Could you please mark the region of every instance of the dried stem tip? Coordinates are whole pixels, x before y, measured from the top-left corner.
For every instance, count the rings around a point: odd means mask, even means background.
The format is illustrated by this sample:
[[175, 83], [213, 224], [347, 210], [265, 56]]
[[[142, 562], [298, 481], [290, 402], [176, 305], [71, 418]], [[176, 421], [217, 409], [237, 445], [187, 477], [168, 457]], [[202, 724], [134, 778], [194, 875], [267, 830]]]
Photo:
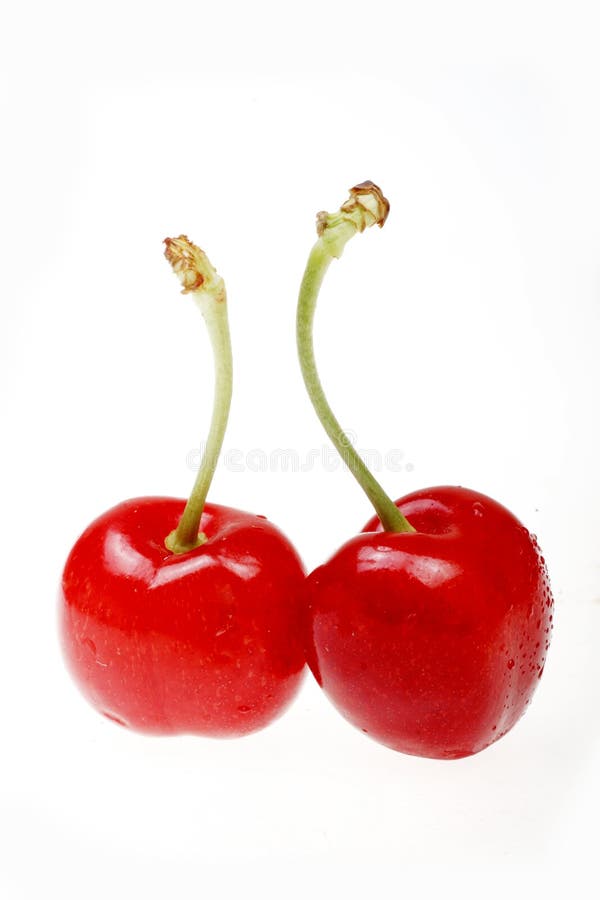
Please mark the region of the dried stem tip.
[[165, 255], [179, 279], [183, 287], [182, 293], [207, 292], [219, 299], [224, 299], [224, 283], [202, 250], [190, 241], [187, 236], [181, 235], [176, 238], [168, 238], [164, 239], [165, 247]]
[[365, 181], [350, 189], [350, 196], [337, 213], [321, 212], [317, 214], [317, 233], [321, 236], [329, 228], [333, 227], [343, 221], [351, 222], [357, 231], [361, 232], [373, 225], [383, 226], [389, 213], [390, 205], [379, 187], [371, 181]]

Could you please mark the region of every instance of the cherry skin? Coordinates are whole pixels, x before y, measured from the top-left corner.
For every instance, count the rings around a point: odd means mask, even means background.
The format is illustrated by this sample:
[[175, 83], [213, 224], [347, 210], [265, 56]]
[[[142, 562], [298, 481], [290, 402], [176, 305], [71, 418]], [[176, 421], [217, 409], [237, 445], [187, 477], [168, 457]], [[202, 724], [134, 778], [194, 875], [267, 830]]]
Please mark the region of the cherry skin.
[[307, 653], [309, 665], [319, 684], [342, 715], [368, 735], [395, 750], [424, 757], [452, 759], [468, 756], [486, 748], [513, 727], [527, 706], [542, 674], [552, 626], [553, 605], [545, 565], [534, 538], [507, 509], [484, 495], [460, 487], [437, 487], [414, 492], [395, 503], [416, 531], [407, 533], [384, 532], [377, 517], [308, 578], [309, 635]]
[[94, 520], [77, 541], [65, 564], [60, 601], [60, 632], [65, 659], [84, 696], [105, 716], [138, 731], [156, 734], [190, 733], [218, 737], [242, 736], [264, 727], [283, 712], [298, 690], [305, 664], [300, 624], [304, 573], [298, 554], [281, 532], [263, 517], [222, 506], [206, 503], [200, 524], [207, 541], [190, 552], [175, 554], [166, 549], [162, 540], [179, 522], [186, 502], [172, 498], [147, 497], [125, 501]]

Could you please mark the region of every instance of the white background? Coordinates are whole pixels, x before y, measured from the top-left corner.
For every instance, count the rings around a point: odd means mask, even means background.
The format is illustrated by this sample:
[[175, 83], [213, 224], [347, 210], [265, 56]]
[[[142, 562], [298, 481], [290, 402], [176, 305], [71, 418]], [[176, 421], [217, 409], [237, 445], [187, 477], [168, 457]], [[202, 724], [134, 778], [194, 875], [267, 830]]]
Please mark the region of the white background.
[[[594, 2], [324, 2], [282, 3], [110, 2], [95, 3], [18, 3], [3, 18], [0, 201], [1, 252], [2, 554], [0, 841], [0, 892], [4, 898], [273, 898], [597, 896], [600, 712], [600, 599], [597, 406], [600, 275], [600, 63]], [[228, 284], [236, 369], [234, 400], [225, 449], [243, 453], [243, 473], [220, 465], [210, 498], [270, 516], [296, 543], [309, 569], [322, 561], [370, 517], [366, 501], [348, 473], [316, 463], [311, 471], [253, 471], [279, 447], [304, 455], [328, 445], [302, 389], [294, 345], [295, 298], [319, 208], [337, 209], [351, 185], [367, 177], [381, 184], [393, 207], [386, 227], [355, 239], [327, 277], [317, 317], [317, 354], [332, 404], [361, 449], [402, 450], [403, 470], [376, 473], [394, 497], [430, 484], [460, 483], [490, 494], [511, 508], [538, 536], [549, 563], [557, 604], [554, 644], [534, 704], [513, 732], [477, 757], [450, 763], [403, 757], [368, 740], [344, 722], [308, 678], [294, 707], [268, 730], [238, 742], [143, 738], [110, 724], [85, 704], [64, 670], [55, 634], [56, 589], [68, 548], [91, 519], [121, 499], [142, 494], [187, 495], [194, 475], [189, 463], [209, 424], [213, 366], [201, 320], [163, 260], [161, 239], [184, 232], [204, 247]]]

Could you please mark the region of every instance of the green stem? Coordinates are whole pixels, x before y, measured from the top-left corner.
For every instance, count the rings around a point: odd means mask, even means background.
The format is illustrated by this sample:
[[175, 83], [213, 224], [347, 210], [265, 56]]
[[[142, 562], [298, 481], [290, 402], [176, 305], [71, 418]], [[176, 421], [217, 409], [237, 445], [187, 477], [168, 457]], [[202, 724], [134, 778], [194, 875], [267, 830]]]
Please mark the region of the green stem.
[[184, 286], [183, 293], [191, 293], [204, 317], [213, 351], [215, 367], [215, 379], [213, 409], [210, 427], [201, 462], [194, 485], [177, 528], [165, 538], [165, 546], [174, 553], [178, 554], [187, 552], [203, 544], [207, 539], [199, 530], [206, 499], [214, 474], [222, 446], [230, 409], [232, 390], [232, 355], [228, 321], [225, 285], [201, 250], [193, 245], [184, 235], [176, 239], [166, 239], [167, 249], [165, 253]]
[[317, 219], [318, 239], [310, 254], [300, 288], [297, 312], [297, 347], [305, 385], [316, 413], [330, 439], [371, 502], [385, 530], [393, 532], [411, 532], [415, 530], [371, 473], [355, 449], [336, 418], [326, 398], [316, 367], [313, 339], [313, 323], [317, 300], [323, 280], [332, 259], [340, 257], [347, 242], [353, 235], [374, 224], [383, 225], [387, 216], [389, 205], [377, 187], [369, 181], [352, 188], [350, 199], [334, 214], [319, 213]]

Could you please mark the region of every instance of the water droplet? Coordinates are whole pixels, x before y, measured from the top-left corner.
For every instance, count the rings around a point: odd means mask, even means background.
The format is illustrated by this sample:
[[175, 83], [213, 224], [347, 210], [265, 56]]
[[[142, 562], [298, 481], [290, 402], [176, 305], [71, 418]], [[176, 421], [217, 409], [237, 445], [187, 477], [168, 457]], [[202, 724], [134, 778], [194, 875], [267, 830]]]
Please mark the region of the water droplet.
[[484, 514], [484, 509], [483, 505], [479, 502], [475, 502], [472, 506], [472, 510], [473, 514], [477, 517], [482, 517]]
[[513, 660], [512, 658], [508, 660], [507, 664], [507, 668], [510, 670], [514, 668], [515, 664], [514, 658]]

